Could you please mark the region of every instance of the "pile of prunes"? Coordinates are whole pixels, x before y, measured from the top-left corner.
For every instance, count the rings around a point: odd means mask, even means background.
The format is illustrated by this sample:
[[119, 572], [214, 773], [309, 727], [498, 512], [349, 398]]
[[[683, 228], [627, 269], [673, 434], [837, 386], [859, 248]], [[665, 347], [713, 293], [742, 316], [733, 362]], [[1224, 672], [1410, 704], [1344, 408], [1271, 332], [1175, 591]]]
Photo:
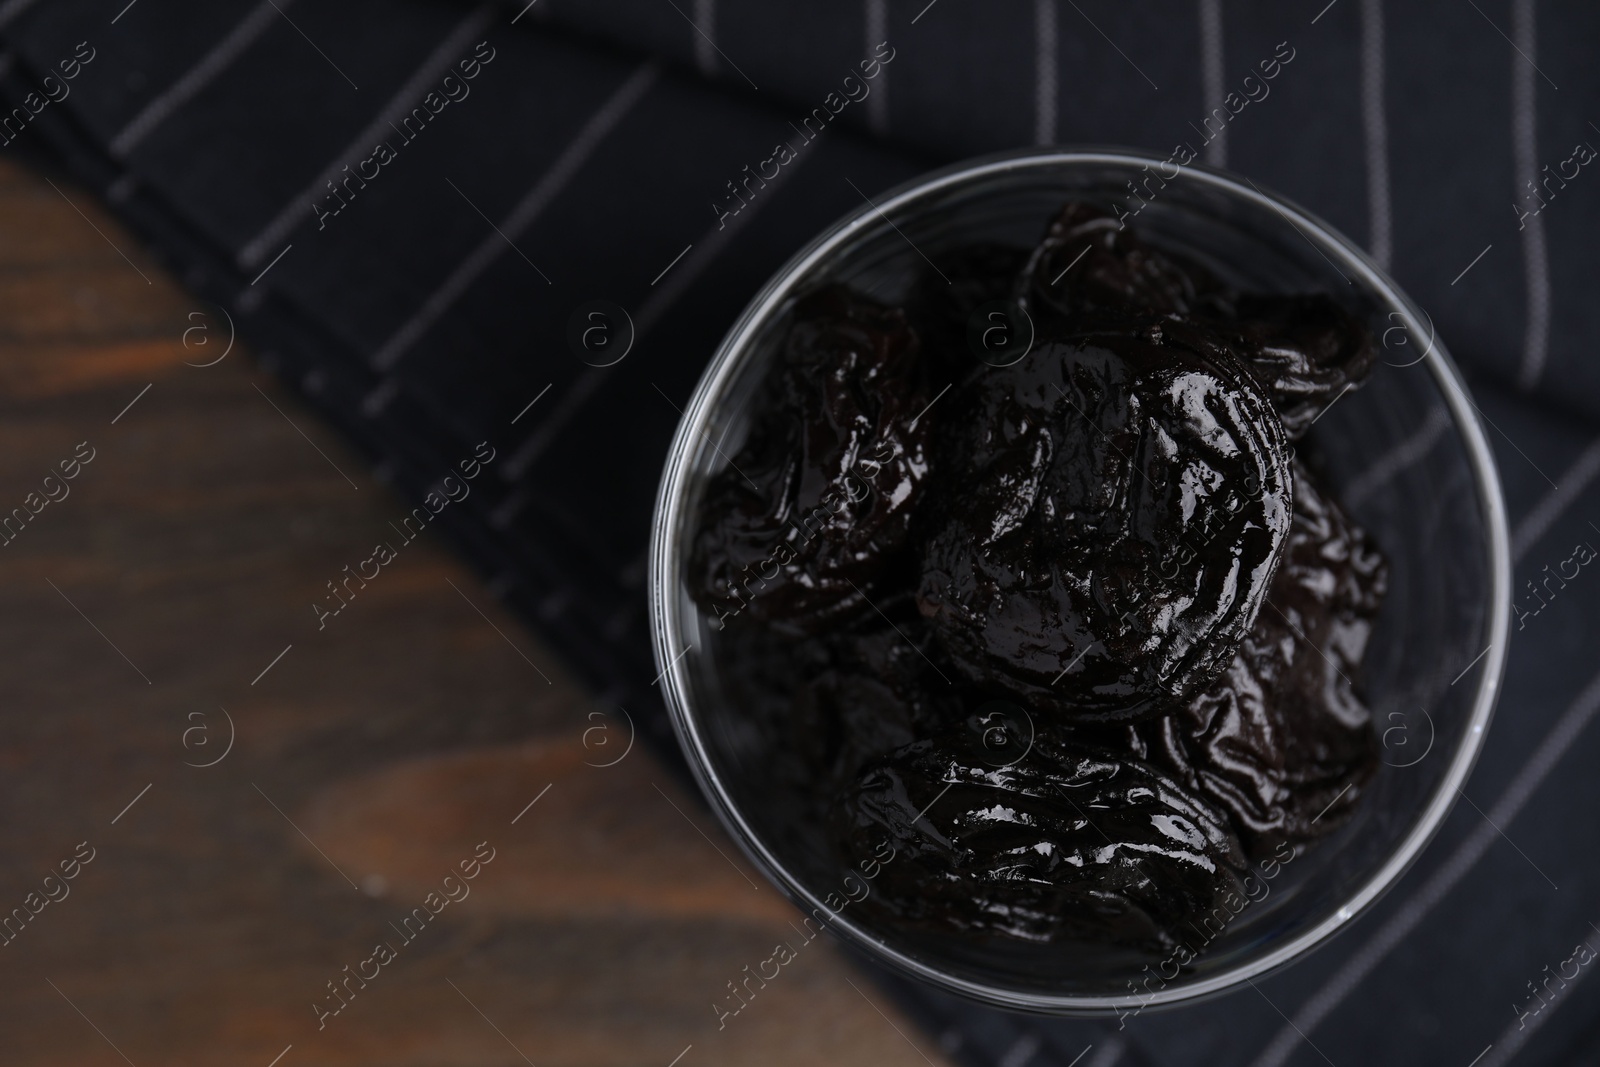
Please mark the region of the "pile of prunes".
[[833, 284], [796, 299], [777, 368], [756, 400], [750, 437], [705, 489], [687, 572], [692, 594], [717, 633], [722, 680], [763, 742], [771, 789], [793, 800], [785, 825], [824, 827], [849, 865], [894, 848], [863, 907], [936, 930], [1035, 943], [1090, 942], [1160, 953], [1176, 942], [1175, 929], [1240, 890], [1253, 861], [1296, 853], [1349, 820], [1377, 766], [1377, 733], [1354, 683], [1387, 585], [1385, 559], [1291, 447], [1320, 415], [1372, 370], [1375, 348], [1364, 324], [1326, 295], [1241, 294], [1085, 203], [1068, 203], [1033, 250], [983, 244], [936, 257], [900, 308]]

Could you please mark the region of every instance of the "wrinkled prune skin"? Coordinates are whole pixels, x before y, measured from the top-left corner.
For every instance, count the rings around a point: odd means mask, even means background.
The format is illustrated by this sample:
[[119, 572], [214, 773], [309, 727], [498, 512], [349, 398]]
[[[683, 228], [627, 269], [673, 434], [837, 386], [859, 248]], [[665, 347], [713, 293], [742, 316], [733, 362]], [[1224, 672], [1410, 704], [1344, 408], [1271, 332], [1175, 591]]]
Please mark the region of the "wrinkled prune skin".
[[[1370, 371], [1375, 353], [1366, 327], [1327, 296], [1242, 295], [1185, 257], [1147, 244], [1098, 208], [1068, 203], [1032, 252], [988, 244], [943, 252], [912, 287], [904, 312], [834, 286], [800, 300], [751, 438], [709, 487], [687, 568], [692, 595], [721, 625], [711, 641], [727, 700], [742, 710], [738, 757], [762, 769], [763, 836], [830, 877], [835, 862], [877, 874], [860, 910], [978, 944], [1101, 946], [1074, 956], [1120, 966], [1147, 953], [1170, 955], [1200, 922], [1206, 942], [1243, 906], [1248, 860], [1298, 849], [1348, 821], [1376, 767], [1377, 735], [1354, 685], [1388, 579], [1381, 554], [1292, 456], [1289, 444]], [[1034, 343], [1018, 358], [977, 347], [972, 326], [996, 307]]]
[[854, 779], [862, 766], [936, 730], [957, 713], [959, 706], [913, 641], [927, 642], [926, 628], [906, 596], [880, 604], [890, 624], [865, 625], [827, 637], [828, 651], [824, 665], [809, 673], [797, 691], [793, 712], [798, 729], [814, 736], [795, 743], [818, 745], [818, 768], [835, 787], [827, 792], [833, 797]]
[[1014, 285], [1018, 301], [1039, 326], [1053, 318], [1078, 321], [1103, 315], [1141, 311], [1162, 315], [1187, 316], [1201, 307], [1210, 308], [1222, 291], [1204, 270], [1180, 262], [1147, 244], [1110, 215], [1086, 203], [1068, 203], [1050, 224]]
[[836, 823], [852, 862], [862, 862], [888, 841], [895, 855], [879, 875], [870, 905], [896, 918], [930, 926], [1035, 942], [1078, 941], [1108, 943], [1157, 954], [1172, 948], [1177, 924], [1212, 909], [1229, 893], [1239, 894], [1247, 863], [1223, 815], [1157, 768], [1121, 753], [1085, 747], [1064, 736], [1040, 734], [1025, 756], [1010, 766], [991, 767], [973, 755], [978, 747], [971, 732], [955, 731], [916, 741], [866, 768], [840, 805]]
[[1266, 395], [1235, 359], [1177, 324], [1156, 322], [1140, 331], [1041, 342], [1014, 366], [992, 370], [971, 384], [967, 406], [956, 416], [929, 514], [918, 600], [955, 670], [1065, 723], [1156, 716], [1198, 695], [1227, 664], [1257, 616], [1290, 524], [1292, 486], [1283, 435]]
[[833, 285], [797, 302], [775, 393], [767, 405], [783, 415], [759, 420], [748, 442], [708, 486], [688, 571], [692, 595], [722, 623], [739, 613], [791, 633], [810, 634], [866, 610], [873, 588], [887, 577], [902, 546], [927, 473], [931, 417], [917, 418], [931, 400], [917, 334], [902, 312]]
[[1312, 423], [1346, 391], [1370, 375], [1377, 353], [1369, 330], [1325, 294], [1284, 296], [1248, 295], [1239, 297], [1235, 305], [1252, 372], [1271, 392], [1289, 438], [1298, 439]]
[[718, 638], [727, 657], [722, 677], [724, 696], [746, 711], [756, 750], [779, 755], [766, 764], [767, 786], [791, 808], [790, 821], [804, 819], [825, 824], [836, 798], [849, 787], [865, 764], [939, 730], [959, 718], [960, 701], [917, 647], [932, 640], [908, 593], [898, 593], [874, 601], [882, 611], [800, 642], [766, 627], [734, 625]]
[[1071, 203], [1053, 220], [1015, 285], [1017, 300], [1039, 324], [1053, 318], [1081, 323], [1141, 312], [1184, 319], [1192, 326], [1204, 325], [1240, 358], [1270, 394], [1290, 440], [1298, 439], [1329, 405], [1370, 375], [1377, 352], [1367, 327], [1325, 294], [1290, 295], [1238, 294], [1225, 287], [1202, 268], [1147, 244], [1113, 217], [1084, 203]]
[[1351, 813], [1378, 762], [1377, 741], [1368, 710], [1353, 688], [1387, 585], [1387, 567], [1366, 533], [1348, 518], [1303, 465], [1295, 465], [1295, 514], [1284, 556], [1264, 610], [1224, 674], [1212, 688], [1175, 715], [1142, 727], [1152, 758], [1229, 815], [1252, 856], [1263, 856], [1282, 842], [1301, 845], [1337, 829]]

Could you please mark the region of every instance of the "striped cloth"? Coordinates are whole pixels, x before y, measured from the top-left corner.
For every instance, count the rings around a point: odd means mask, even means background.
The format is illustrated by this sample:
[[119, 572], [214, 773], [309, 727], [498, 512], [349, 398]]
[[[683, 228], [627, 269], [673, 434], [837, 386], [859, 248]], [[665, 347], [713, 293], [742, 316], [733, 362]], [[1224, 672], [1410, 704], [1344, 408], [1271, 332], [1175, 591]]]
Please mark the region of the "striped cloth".
[[[1248, 0], [1114, 3], [1110, 0], [765, 0], [539, 0], [475, 6], [432, 0], [207, 0], [5, 0], [0, 3], [0, 145], [44, 144], [141, 233], [192, 291], [229, 309], [264, 363], [342, 429], [402, 494], [419, 499], [484, 438], [498, 450], [494, 475], [438, 522], [606, 701], [642, 708], [652, 693], [643, 586], [650, 509], [666, 442], [708, 354], [756, 286], [806, 239], [867, 196], [945, 160], [1037, 142], [1117, 143], [1170, 152], [1179, 142], [1294, 198], [1361, 241], [1430, 312], [1475, 384], [1502, 465], [1515, 532], [1518, 584], [1559, 561], [1600, 522], [1589, 488], [1600, 473], [1600, 241], [1600, 126], [1600, 5], [1519, 0]], [[1592, 596], [1554, 600], [1513, 652], [1496, 730], [1460, 804], [1423, 860], [1367, 918], [1290, 971], [1203, 1006], [1116, 1022], [1027, 1021], [883, 979], [951, 1055], [974, 1064], [1475, 1064], [1600, 1062], [1600, 982], [1566, 974], [1579, 941], [1600, 946], [1600, 865], [1591, 816], [1600, 806], [1599, 676], [1589, 674], [1600, 618]], [[843, 92], [836, 119], [736, 214], [726, 184], [767, 158], [829, 94]], [[625, 360], [584, 360], [566, 339], [575, 314], [596, 300], [624, 307], [635, 333]], [[1362, 482], [1378, 484], [1443, 439], [1444, 422], [1427, 420]], [[1293, 54], [1266, 94], [1248, 78], [1264, 60]], [[843, 81], [874, 56], [881, 62], [864, 95]], [[1207, 115], [1238, 112], [1215, 137]]]

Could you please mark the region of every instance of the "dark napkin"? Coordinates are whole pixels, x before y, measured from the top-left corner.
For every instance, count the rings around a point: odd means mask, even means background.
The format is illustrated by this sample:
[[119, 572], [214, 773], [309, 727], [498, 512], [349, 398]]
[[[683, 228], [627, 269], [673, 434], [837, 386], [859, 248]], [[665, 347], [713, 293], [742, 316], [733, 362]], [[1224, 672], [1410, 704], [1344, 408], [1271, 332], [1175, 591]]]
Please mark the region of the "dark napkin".
[[[600, 0], [471, 6], [435, 0], [352, 0], [336, 5], [273, 0], [5, 0], [0, 6], [1, 143], [42, 145], [112, 206], [195, 293], [229, 310], [265, 365], [338, 426], [402, 495], [419, 501], [484, 440], [495, 450], [494, 473], [436, 522], [605, 702], [659, 709], [648, 721], [668, 748], [645, 621], [645, 550], [655, 487], [676, 418], [717, 341], [762, 281], [805, 241], [867, 196], [950, 159], [1038, 142], [1117, 142], [1169, 153], [1180, 142], [1295, 199], [1362, 242], [1426, 308], [1472, 377], [1501, 463], [1516, 533], [1519, 585], [1592, 534], [1587, 489], [1600, 470], [1597, 279], [1600, 182], [1579, 144], [1600, 144], [1593, 46], [1600, 9], [1576, 3], [1314, 1], [1307, 3], [905, 2], [717, 3], [712, 0]], [[968, 1062], [1005, 1064], [1444, 1063], [1564, 1063], [1600, 1059], [1600, 985], [1578, 978], [1531, 993], [1600, 919], [1600, 861], [1592, 837], [1600, 680], [1590, 675], [1598, 610], [1581, 594], [1552, 603], [1534, 642], [1515, 643], [1497, 727], [1465, 795], [1435, 843], [1384, 903], [1313, 957], [1247, 990], [1200, 1006], [1112, 1021], [1039, 1021], [981, 1009], [883, 974], [883, 981], [949, 1053]], [[760, 196], [723, 226], [713, 205], [883, 42], [893, 54], [864, 100], [853, 101]], [[622, 362], [598, 368], [567, 340], [574, 312], [599, 299], [626, 308], [637, 336]], [[1238, 104], [1260, 62], [1292, 54], [1265, 97]], [[1438, 429], [1422, 423], [1398, 464], [1437, 443]], [[1206, 137], [1213, 107], [1236, 110], [1222, 137]]]

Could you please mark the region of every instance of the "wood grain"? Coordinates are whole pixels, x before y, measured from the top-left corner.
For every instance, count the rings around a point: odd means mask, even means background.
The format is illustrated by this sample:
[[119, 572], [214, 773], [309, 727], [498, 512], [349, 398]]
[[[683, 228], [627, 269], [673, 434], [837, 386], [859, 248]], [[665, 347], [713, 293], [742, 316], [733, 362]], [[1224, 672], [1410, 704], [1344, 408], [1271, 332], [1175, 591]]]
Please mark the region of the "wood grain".
[[[0, 915], [38, 900], [44, 878], [85, 841], [95, 856], [0, 947], [0, 1040], [5, 1064], [146, 1065], [345, 1065], [646, 1064], [749, 1064], [939, 1063], [937, 1052], [821, 938], [720, 1030], [713, 1008], [729, 982], [793, 935], [794, 910], [744, 864], [697, 801], [677, 787], [641, 745], [621, 759], [629, 726], [619, 710], [598, 707], [460, 565], [425, 535], [322, 630], [309, 605], [405, 509], [316, 421], [236, 353], [212, 368], [187, 367], [222, 350], [184, 349], [183, 333], [206, 306], [184, 294], [82, 191], [0, 163], [0, 517], [37, 499], [46, 478], [85, 441], [95, 456], [0, 549], [0, 619], [5, 630], [0, 709]], [[461, 896], [403, 938], [396, 927], [484, 842], [494, 852]], [[326, 987], [388, 940], [396, 957], [341, 1002]], [[346, 1005], [320, 1022], [313, 1003]]]

